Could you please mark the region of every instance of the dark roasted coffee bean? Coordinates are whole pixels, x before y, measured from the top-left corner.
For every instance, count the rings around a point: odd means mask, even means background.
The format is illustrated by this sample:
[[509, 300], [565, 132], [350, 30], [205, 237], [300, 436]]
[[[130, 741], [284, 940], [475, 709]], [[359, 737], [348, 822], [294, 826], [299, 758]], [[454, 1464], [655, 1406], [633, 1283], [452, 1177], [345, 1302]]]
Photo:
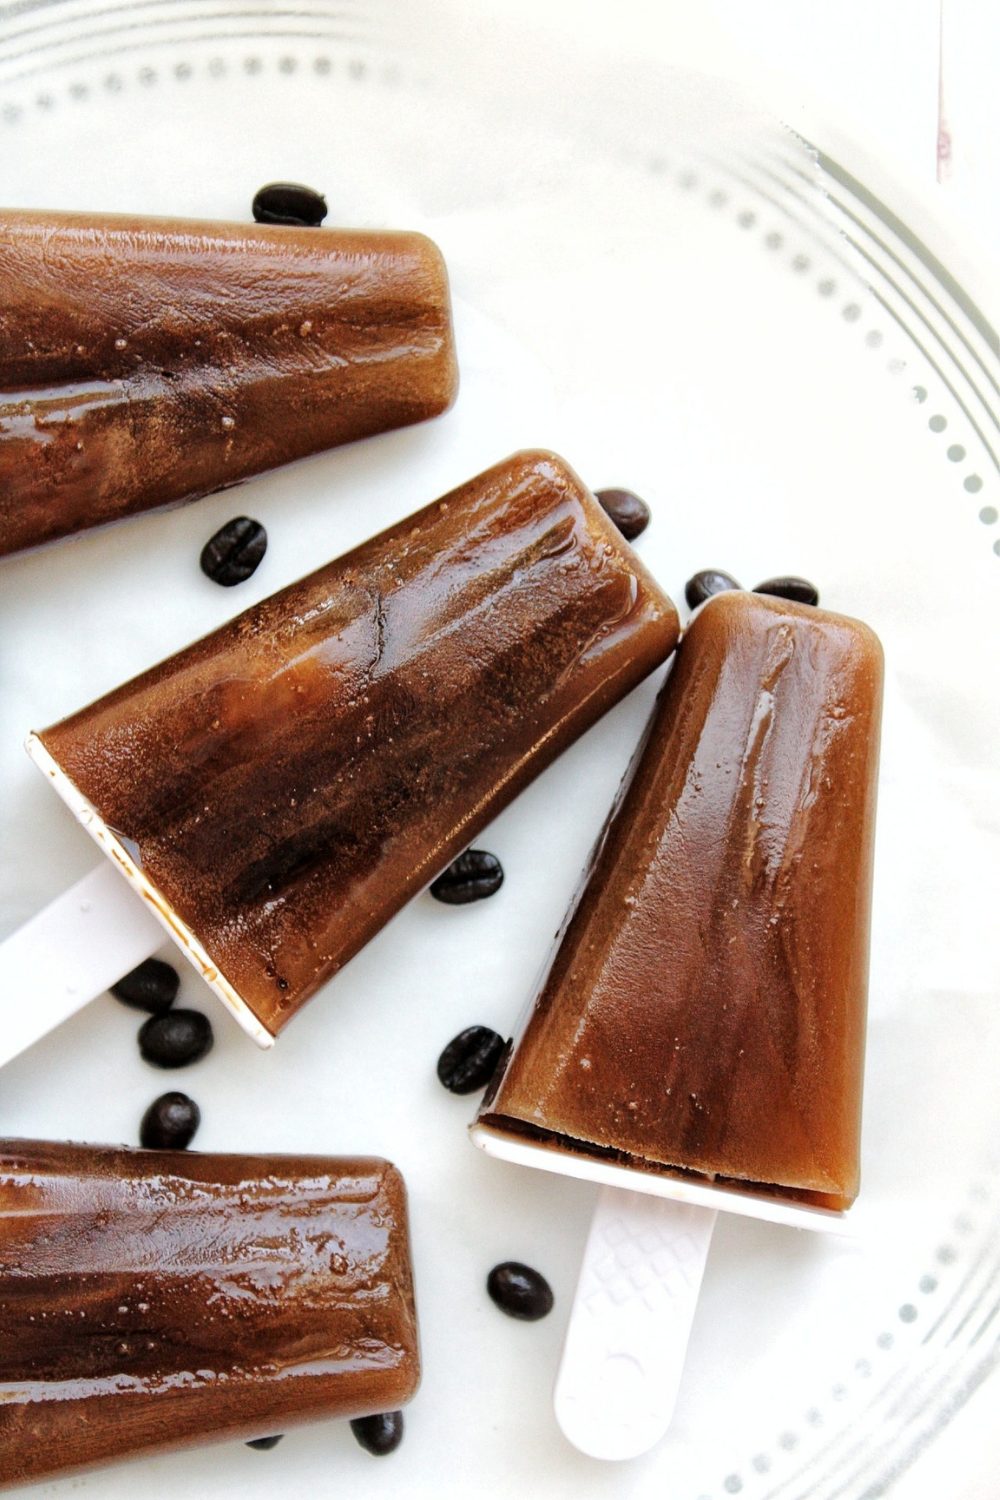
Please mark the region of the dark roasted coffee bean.
[[517, 1262], [506, 1262], [493, 1267], [487, 1279], [487, 1290], [490, 1297], [501, 1310], [512, 1317], [528, 1321], [536, 1321], [547, 1315], [553, 1307], [554, 1299], [550, 1286], [541, 1274], [528, 1266]]
[[646, 502], [632, 492], [624, 489], [604, 489], [594, 493], [600, 504], [621, 533], [629, 541], [634, 540], [646, 530], [651, 518], [650, 509]]
[[205, 545], [200, 556], [200, 568], [211, 580], [224, 587], [232, 587], [250, 578], [264, 557], [267, 546], [267, 535], [264, 527], [256, 521], [246, 517], [236, 517], [218, 530]]
[[685, 584], [685, 598], [689, 608], [694, 609], [714, 595], [721, 592], [741, 589], [740, 584], [730, 575], [721, 570], [707, 569], [697, 573]]
[[404, 1433], [404, 1420], [402, 1411], [394, 1411], [351, 1420], [350, 1425], [357, 1442], [367, 1451], [378, 1456], [384, 1456], [394, 1451], [402, 1441]]
[[197, 1062], [211, 1050], [214, 1039], [210, 1022], [204, 1014], [191, 1010], [177, 1009], [152, 1018], [143, 1024], [138, 1034], [140, 1052], [145, 1061], [165, 1069], [179, 1068]]
[[140, 1144], [146, 1149], [187, 1149], [200, 1124], [200, 1110], [194, 1101], [181, 1092], [168, 1092], [156, 1099], [145, 1112], [140, 1125]]
[[124, 1003], [135, 1009], [147, 1011], [154, 1015], [162, 1015], [173, 1005], [178, 992], [180, 981], [177, 971], [170, 965], [158, 959], [152, 958], [146, 960], [111, 987], [111, 993]]
[[271, 1450], [282, 1440], [283, 1434], [279, 1434], [253, 1440], [249, 1440], [246, 1444], [250, 1448], [263, 1451]]
[[499, 858], [484, 850], [470, 849], [456, 859], [430, 886], [430, 894], [437, 900], [446, 904], [466, 904], [492, 896], [500, 889], [504, 879], [504, 874]]
[[819, 602], [819, 591], [812, 583], [805, 579], [793, 576], [785, 576], [767, 580], [755, 586], [753, 591], [760, 594], [777, 597], [804, 604], [816, 606]]
[[298, 184], [286, 183], [271, 183], [259, 189], [253, 200], [252, 211], [255, 222], [306, 227], [318, 227], [327, 215], [328, 207], [324, 196], [312, 188]]
[[504, 1048], [504, 1038], [486, 1026], [474, 1026], [464, 1030], [451, 1041], [442, 1052], [437, 1062], [437, 1075], [444, 1087], [455, 1094], [464, 1095], [486, 1087], [492, 1077]]

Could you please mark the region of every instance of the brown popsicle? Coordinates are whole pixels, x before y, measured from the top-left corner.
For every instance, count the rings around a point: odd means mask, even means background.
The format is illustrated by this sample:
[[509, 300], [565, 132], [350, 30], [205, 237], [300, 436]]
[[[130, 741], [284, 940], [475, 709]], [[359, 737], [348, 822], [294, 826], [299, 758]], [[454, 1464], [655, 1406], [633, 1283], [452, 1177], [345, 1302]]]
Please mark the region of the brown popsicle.
[[882, 679], [881, 645], [866, 625], [823, 610], [747, 593], [726, 591], [705, 603], [686, 632], [627, 788], [610, 819], [524, 1031], [483, 1102], [479, 1121], [489, 1127], [644, 1170], [689, 1173], [748, 1191], [756, 1188], [839, 1210], [857, 1194], [875, 800]]
[[0, 210], [0, 556], [155, 507], [195, 498], [309, 454], [441, 414], [456, 397], [457, 374], [446, 272], [438, 249], [422, 235], [64, 213]]
[[29, 742], [29, 749], [82, 820], [138, 886], [219, 994], [249, 1029], [247, 1013], [271, 1035], [408, 900], [430, 882], [516, 794], [591, 724], [670, 654], [678, 634], [677, 613], [591, 495], [564, 462], [550, 453], [518, 454], [301, 581], [244, 613], [221, 629]]
[[415, 1393], [420, 1373], [404, 1185], [395, 1167], [380, 1159], [198, 1154], [15, 1140], [0, 1142], [0, 1484], [19, 1484], [125, 1456], [221, 1439], [254, 1439], [313, 1418], [359, 1416], [398, 1409]]

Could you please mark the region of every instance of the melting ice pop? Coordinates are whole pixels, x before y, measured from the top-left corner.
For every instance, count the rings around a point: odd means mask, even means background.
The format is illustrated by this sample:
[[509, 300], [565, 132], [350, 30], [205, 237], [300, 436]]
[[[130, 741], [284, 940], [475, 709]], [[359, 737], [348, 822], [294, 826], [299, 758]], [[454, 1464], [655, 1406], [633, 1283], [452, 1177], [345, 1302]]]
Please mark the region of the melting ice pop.
[[[672, 651], [679, 630], [676, 611], [576, 475], [554, 454], [518, 454], [269, 600], [79, 713], [30, 739], [29, 751], [65, 800], [245, 1028], [263, 1045], [408, 899], [425, 887], [526, 784]], [[34, 944], [17, 934], [0, 951], [0, 979], [12, 993], [4, 958], [14, 944], [27, 964]], [[86, 980], [76, 979], [68, 1010], [88, 999]]]
[[[882, 674], [881, 647], [867, 626], [829, 612], [737, 591], [709, 599], [691, 622], [625, 790], [607, 825], [523, 1032], [497, 1072], [472, 1133], [491, 1154], [604, 1183], [555, 1396], [559, 1422], [577, 1446], [602, 1457], [627, 1457], [651, 1447], [669, 1423], [688, 1330], [717, 1207], [814, 1228], [836, 1225], [857, 1194], [873, 843]], [[641, 1199], [639, 1193], [680, 1200], [684, 1207]]]
[[333, 446], [435, 416], [451, 405], [458, 385], [446, 272], [438, 249], [423, 235], [8, 210], [0, 212], [0, 556], [135, 513], [196, 497]]
[[382, 1160], [155, 1152], [18, 1140], [0, 1142], [0, 1483], [20, 1484], [131, 1455], [223, 1439], [256, 1439], [313, 1418], [360, 1416], [397, 1409], [413, 1397], [420, 1373], [404, 1185], [396, 1169]]

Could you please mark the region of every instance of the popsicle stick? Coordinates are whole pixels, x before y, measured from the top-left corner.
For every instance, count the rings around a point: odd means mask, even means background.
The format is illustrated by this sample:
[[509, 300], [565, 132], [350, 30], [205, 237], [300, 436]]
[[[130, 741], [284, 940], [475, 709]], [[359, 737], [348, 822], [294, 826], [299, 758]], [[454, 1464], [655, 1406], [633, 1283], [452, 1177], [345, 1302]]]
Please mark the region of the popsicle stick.
[[104, 861], [0, 945], [0, 1065], [6, 1063], [108, 988], [164, 944], [163, 929], [111, 863]]
[[554, 1392], [555, 1416], [564, 1434], [577, 1449], [592, 1457], [616, 1461], [635, 1457], [654, 1447], [669, 1427], [676, 1401], [690, 1332], [717, 1211], [612, 1187], [602, 1187], [593, 1216]]

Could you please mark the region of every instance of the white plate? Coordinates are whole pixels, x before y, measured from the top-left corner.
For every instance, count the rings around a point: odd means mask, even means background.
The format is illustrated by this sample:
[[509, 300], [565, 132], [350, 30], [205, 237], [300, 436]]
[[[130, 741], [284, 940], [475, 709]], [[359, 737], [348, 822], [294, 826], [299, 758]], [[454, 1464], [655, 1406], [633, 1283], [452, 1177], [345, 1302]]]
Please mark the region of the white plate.
[[[502, 856], [508, 880], [496, 899], [465, 910], [418, 899], [261, 1055], [187, 971], [182, 998], [213, 1015], [216, 1050], [192, 1071], [165, 1079], [138, 1059], [134, 1015], [107, 997], [3, 1070], [0, 1134], [134, 1142], [141, 1111], [165, 1087], [186, 1087], [203, 1108], [200, 1148], [381, 1152], [399, 1163], [409, 1183], [426, 1375], [398, 1454], [376, 1463], [335, 1423], [298, 1430], [270, 1454], [231, 1445], [138, 1462], [51, 1487], [109, 1497], [340, 1495], [467, 1497], [825, 1497], [932, 1491], [934, 1438], [984, 1381], [996, 1392], [1000, 1341], [1000, 1170], [996, 1147], [1000, 669], [998, 341], [941, 236], [888, 185], [830, 159], [822, 180], [805, 148], [724, 86], [592, 54], [496, 23], [465, 24], [442, 5], [304, 2], [61, 0], [0, 7], [0, 199], [13, 204], [246, 218], [254, 189], [275, 177], [311, 182], [328, 192], [332, 222], [426, 228], [444, 247], [454, 286], [464, 387], [455, 411], [435, 424], [333, 453], [176, 512], [161, 513], [0, 565], [0, 908], [6, 933], [94, 863], [93, 846], [22, 755], [23, 738], [517, 447], [557, 446], [593, 485], [630, 484], [655, 510], [641, 553], [675, 597], [696, 568], [722, 565], [748, 584], [786, 570], [814, 577], [828, 606], [867, 618], [886, 642], [888, 689], [879, 834], [860, 1246], [725, 1216], [711, 1253], [675, 1426], [652, 1455], [624, 1466], [601, 1466], [569, 1449], [552, 1420], [550, 1392], [595, 1188], [485, 1159], [465, 1138], [471, 1102], [446, 1095], [433, 1076], [439, 1048], [474, 1021], [512, 1030], [646, 715], [656, 684], [649, 681], [546, 774], [477, 841]], [[216, 589], [196, 567], [202, 542], [241, 511], [263, 520], [272, 542], [262, 568], [237, 594]], [[484, 1295], [489, 1266], [508, 1257], [538, 1265], [555, 1287], [556, 1311], [538, 1326], [503, 1319]]]

